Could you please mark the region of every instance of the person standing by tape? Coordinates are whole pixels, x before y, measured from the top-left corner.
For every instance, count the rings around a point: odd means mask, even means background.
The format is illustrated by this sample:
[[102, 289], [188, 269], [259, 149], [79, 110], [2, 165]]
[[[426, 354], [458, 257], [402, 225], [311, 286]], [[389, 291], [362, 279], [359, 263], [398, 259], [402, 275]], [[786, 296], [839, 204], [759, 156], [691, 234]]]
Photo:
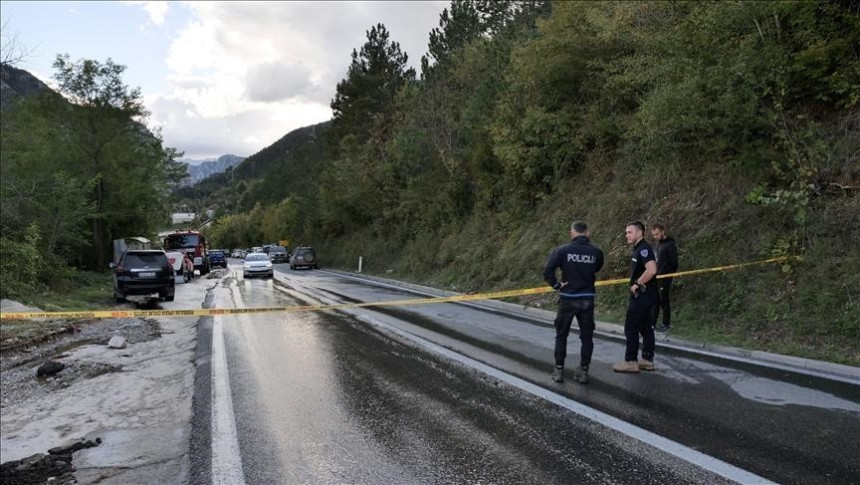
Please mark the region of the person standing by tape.
[[[556, 382], [563, 382], [563, 372], [567, 349], [567, 340], [574, 316], [577, 320], [581, 342], [580, 363], [574, 373], [575, 380], [583, 384], [588, 383], [588, 371], [593, 351], [593, 333], [595, 328], [594, 307], [596, 273], [603, 267], [604, 256], [602, 251], [590, 243], [588, 226], [585, 222], [577, 221], [571, 225], [570, 234], [572, 239], [569, 243], [559, 247], [550, 254], [544, 270], [544, 279], [551, 287], [559, 292], [558, 310], [555, 322], [556, 335], [554, 356], [555, 366], [551, 377]], [[562, 277], [560, 281], [556, 277], [557, 269], [561, 269]]]
[[[657, 276], [675, 273], [679, 270], [677, 246], [674, 239], [666, 234], [665, 226], [656, 222], [652, 227], [651, 232], [656, 244], [654, 248], [657, 265]], [[655, 326], [662, 309], [662, 324], [655, 330], [660, 333], [668, 331], [671, 323], [671, 314], [670, 293], [672, 278], [659, 278], [657, 282], [658, 304], [654, 306], [654, 313], [652, 322]]]
[[[627, 243], [633, 246], [630, 279], [630, 294], [625, 323], [626, 349], [624, 361], [618, 363], [613, 366], [614, 372], [637, 373], [641, 370], [654, 371], [655, 337], [652, 318], [657, 298], [656, 276], [657, 272], [657, 267], [653, 250], [644, 238], [645, 225], [638, 221], [634, 221], [627, 224], [625, 232]], [[642, 337], [642, 361], [638, 361], [640, 333]]]

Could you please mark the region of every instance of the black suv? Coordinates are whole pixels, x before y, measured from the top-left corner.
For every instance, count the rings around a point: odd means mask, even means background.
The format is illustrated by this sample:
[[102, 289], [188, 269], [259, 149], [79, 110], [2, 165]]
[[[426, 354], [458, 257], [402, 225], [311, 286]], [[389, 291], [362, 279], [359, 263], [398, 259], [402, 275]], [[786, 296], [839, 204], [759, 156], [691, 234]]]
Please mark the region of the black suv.
[[278, 263], [283, 263], [288, 262], [289, 258], [289, 254], [286, 249], [282, 246], [270, 246], [267, 251], [271, 261], [273, 264]]
[[169, 263], [164, 250], [127, 250], [121, 256], [118, 264], [110, 264], [114, 271], [114, 297], [117, 302], [122, 302], [127, 295], [149, 295], [157, 292], [161, 299], [173, 302], [175, 293], [175, 274], [173, 268]]
[[315, 269], [319, 268], [316, 256], [313, 247], [298, 247], [293, 253], [289, 260], [290, 265], [290, 269], [294, 269], [302, 267], [306, 267]]

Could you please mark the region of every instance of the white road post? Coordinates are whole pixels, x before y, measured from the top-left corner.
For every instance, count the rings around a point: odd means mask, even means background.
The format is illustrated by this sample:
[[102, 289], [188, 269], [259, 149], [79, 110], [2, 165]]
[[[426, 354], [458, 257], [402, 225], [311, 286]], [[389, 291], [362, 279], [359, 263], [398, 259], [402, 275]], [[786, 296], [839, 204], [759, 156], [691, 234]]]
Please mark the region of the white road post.
[[363, 259], [360, 255], [358, 262], [358, 273], [361, 273], [362, 271], [362, 265]]

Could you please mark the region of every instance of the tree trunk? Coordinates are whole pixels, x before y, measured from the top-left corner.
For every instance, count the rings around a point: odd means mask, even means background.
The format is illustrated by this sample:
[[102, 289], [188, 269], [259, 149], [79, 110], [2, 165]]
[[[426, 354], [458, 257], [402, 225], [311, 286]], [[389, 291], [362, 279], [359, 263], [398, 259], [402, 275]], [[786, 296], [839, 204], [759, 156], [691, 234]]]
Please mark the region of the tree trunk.
[[103, 207], [104, 189], [103, 181], [100, 179], [96, 186], [95, 193], [96, 211], [97, 217], [93, 219], [93, 229], [94, 269], [98, 271], [104, 270], [107, 264], [106, 253], [106, 244], [104, 230], [104, 221], [101, 216]]

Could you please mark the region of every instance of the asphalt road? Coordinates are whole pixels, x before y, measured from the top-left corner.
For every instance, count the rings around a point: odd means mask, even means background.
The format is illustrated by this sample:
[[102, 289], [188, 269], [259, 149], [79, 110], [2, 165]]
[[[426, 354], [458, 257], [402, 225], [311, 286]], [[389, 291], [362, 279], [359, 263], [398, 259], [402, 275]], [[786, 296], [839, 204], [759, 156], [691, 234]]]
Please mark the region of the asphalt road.
[[[201, 325], [199, 350], [192, 439], [192, 482], [205, 483], [709, 483], [773, 481], [783, 483], [860, 483], [860, 466], [855, 453], [860, 447], [860, 387], [766, 368], [658, 354], [655, 374], [615, 375], [610, 367], [623, 353], [621, 342], [597, 340], [592, 367], [592, 382], [585, 387], [572, 381], [557, 385], [550, 380], [554, 331], [547, 325], [457, 304], [428, 305], [291, 314], [220, 316]], [[279, 264], [276, 280], [243, 280], [240, 269], [213, 291], [210, 307], [288, 306], [297, 304], [412, 299], [416, 296], [318, 271], [291, 271]], [[568, 364], [576, 366], [579, 342], [571, 335]]]

